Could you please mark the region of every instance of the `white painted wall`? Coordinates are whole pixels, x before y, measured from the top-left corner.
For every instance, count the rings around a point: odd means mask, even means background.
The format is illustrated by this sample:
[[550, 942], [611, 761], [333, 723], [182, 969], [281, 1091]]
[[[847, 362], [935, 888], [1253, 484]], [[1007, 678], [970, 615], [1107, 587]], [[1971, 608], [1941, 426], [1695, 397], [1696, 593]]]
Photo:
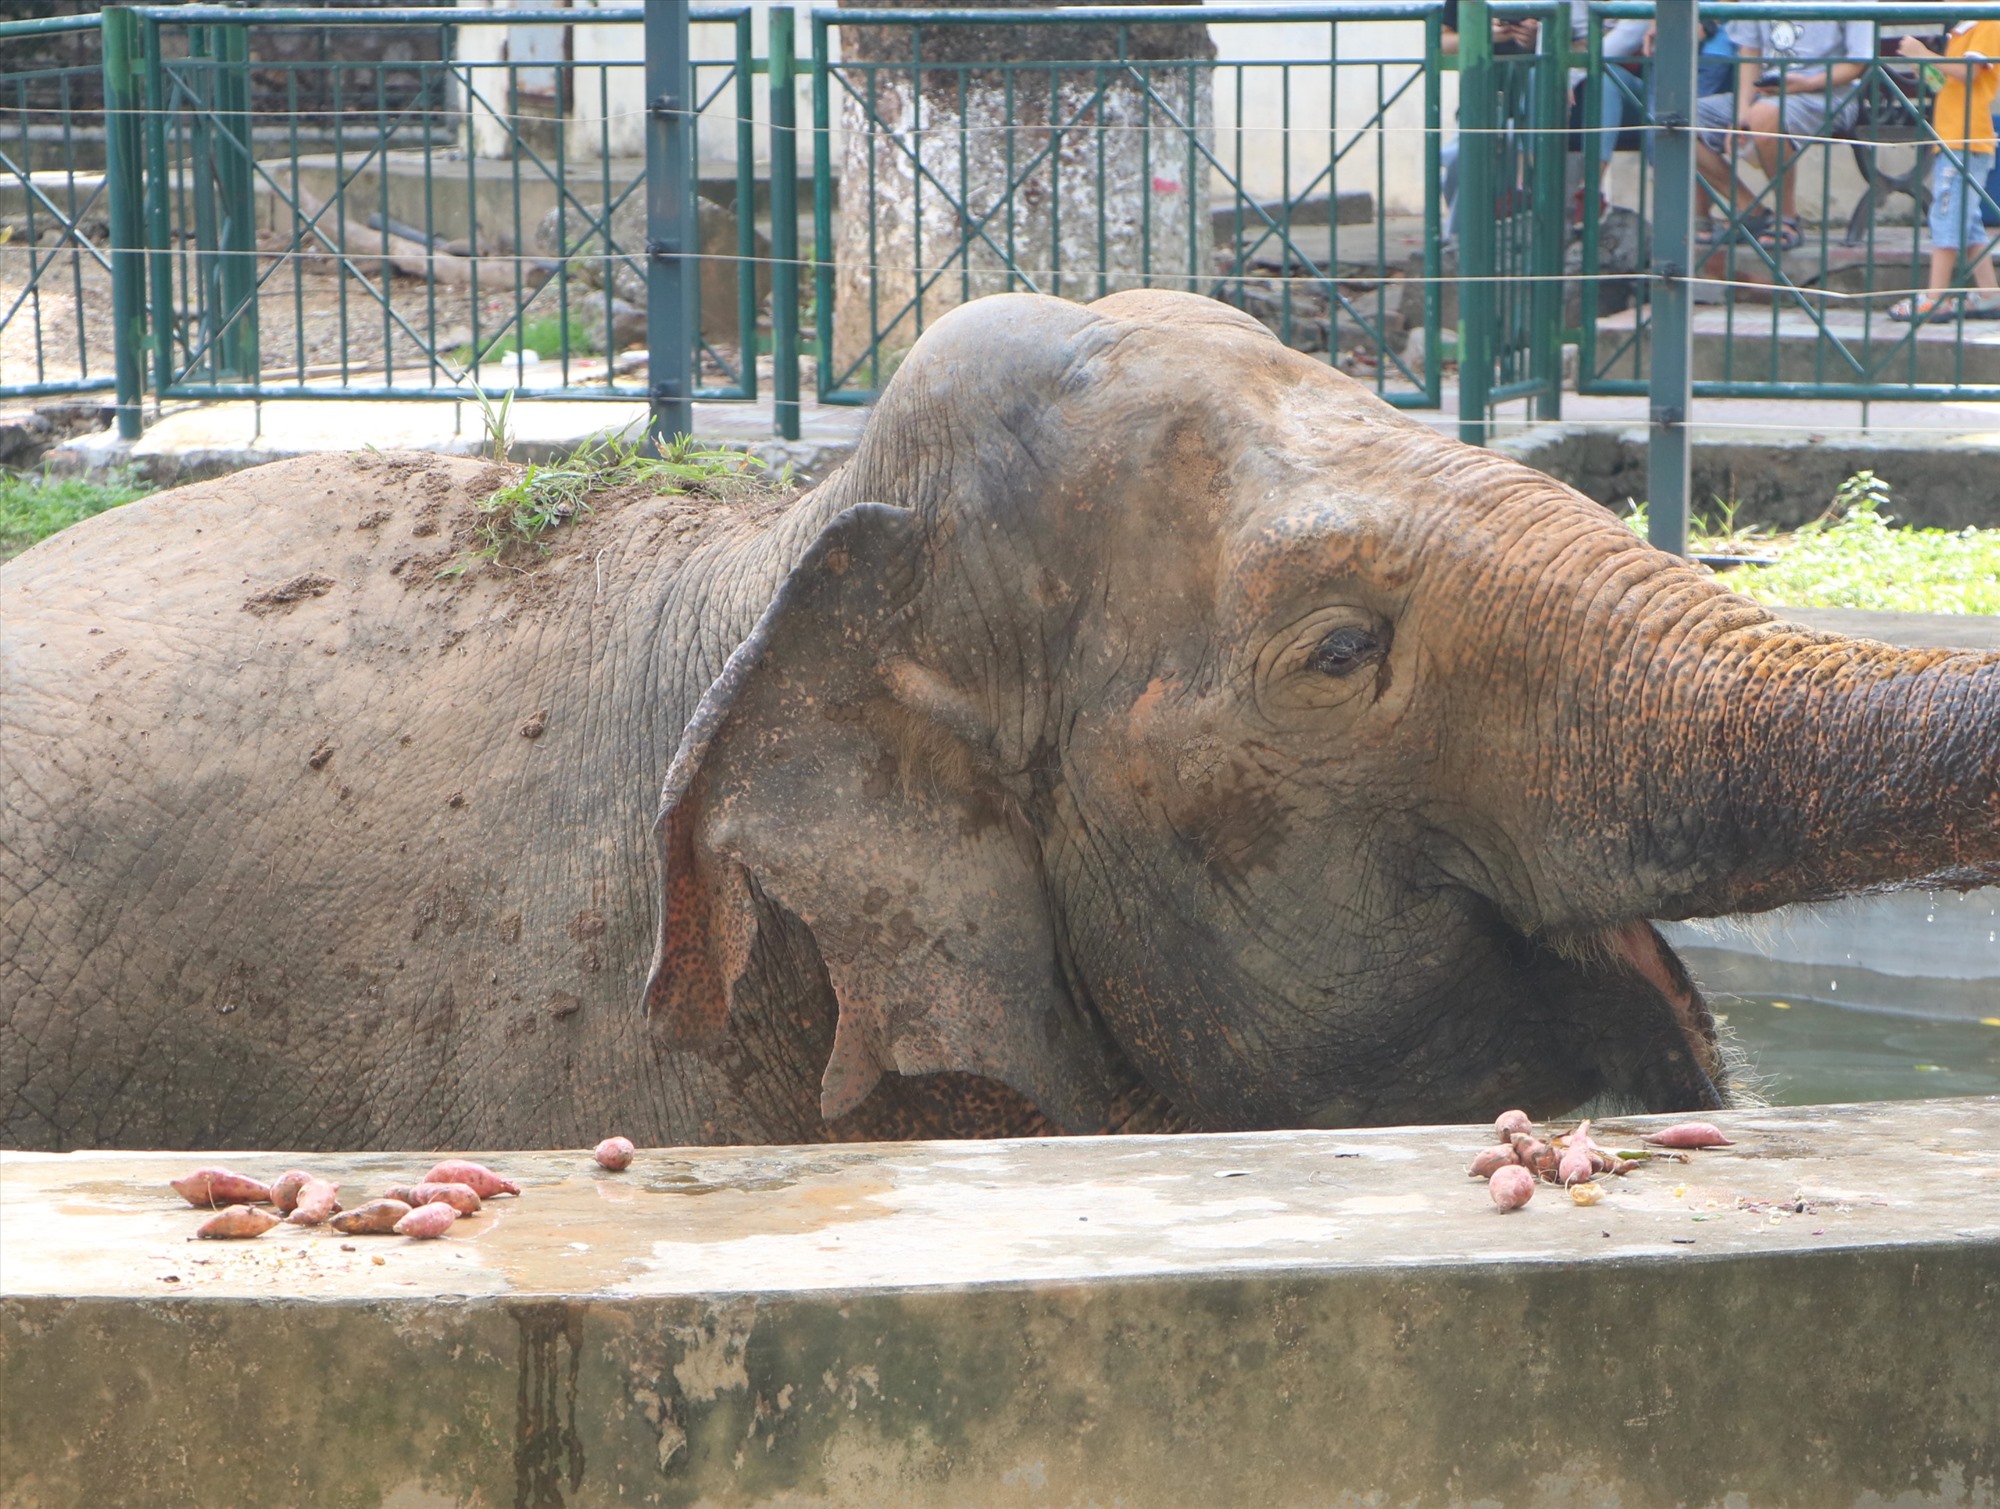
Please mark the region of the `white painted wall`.
[[[1243, 182], [1259, 198], [1302, 189], [1329, 163], [1329, 126], [1344, 145], [1375, 111], [1378, 60], [1388, 91], [1408, 77], [1412, 62], [1421, 56], [1424, 33], [1420, 23], [1344, 22], [1337, 28], [1279, 22], [1212, 26], [1219, 57], [1215, 91], [1218, 152], [1233, 173], [1240, 120]], [[467, 28], [461, 35], [461, 56], [483, 61], [544, 55], [562, 30], [568, 30], [574, 100], [567, 139], [573, 160], [594, 160], [607, 142], [612, 158], [643, 156], [643, 78], [636, 67], [589, 68], [592, 63], [629, 64], [638, 61], [639, 29], [631, 24], [589, 25], [586, 18], [600, 0], [572, 0], [580, 22], [569, 28], [538, 26]], [[1422, 213], [1422, 106], [1420, 89], [1414, 89], [1387, 114], [1379, 158], [1374, 138], [1348, 151], [1340, 170], [1340, 186], [1365, 189], [1395, 213]], [[711, 106], [701, 141], [704, 173], [727, 172], [734, 162], [733, 105], [725, 98]], [[690, 40], [695, 58], [730, 58], [734, 36], [727, 25], [696, 25]], [[800, 55], [809, 53], [814, 0], [790, 0]], [[486, 120], [477, 131], [481, 156], [503, 156], [507, 145], [497, 122]], [[755, 51], [767, 54], [769, 6], [759, 5], [753, 19]], [[769, 120], [768, 82], [760, 75], [754, 82], [756, 119]], [[809, 128], [812, 112], [809, 80], [799, 81], [798, 119]], [[1343, 61], [1337, 72], [1304, 60], [1325, 58], [1331, 32]], [[760, 169], [768, 162], [768, 142], [760, 128], [757, 149]], [[1446, 120], [1455, 108], [1455, 78], [1447, 80]], [[1242, 107], [1238, 106], [1236, 63], [1244, 63]], [[498, 0], [505, 5], [547, 4], [547, 0]], [[1291, 126], [1287, 172], [1287, 117]]]
[[[1275, 21], [1211, 25], [1219, 65], [1215, 82], [1216, 151], [1230, 175], [1240, 166], [1244, 187], [1259, 199], [1303, 191], [1328, 164], [1332, 140], [1345, 149], [1337, 186], [1368, 191], [1388, 214], [1419, 215], [1424, 210], [1422, 85], [1415, 82], [1373, 127], [1377, 98], [1407, 81], [1425, 43], [1421, 23], [1346, 21], [1337, 26]], [[467, 27], [461, 34], [460, 55], [469, 60], [524, 62], [562, 54], [561, 34], [567, 30], [569, 55], [577, 66], [567, 150], [574, 161], [594, 161], [607, 144], [613, 159], [643, 157], [644, 96], [637, 25], [587, 24], [601, 0], [570, 0], [580, 19], [576, 26]], [[700, 136], [703, 175], [724, 175], [734, 168], [733, 100], [727, 96], [710, 107]], [[1842, 147], [1832, 152], [1826, 199], [1843, 221], [1862, 188], [1850, 153]], [[731, 27], [696, 25], [690, 42], [696, 59], [728, 59], [734, 50]], [[1615, 202], [1636, 202], [1637, 159], [1621, 153], [1606, 184]], [[754, 80], [758, 167], [768, 167], [769, 82], [761, 75]], [[499, 123], [475, 110], [475, 143], [480, 156], [503, 157], [509, 148]], [[810, 79], [800, 78], [797, 104], [802, 168], [810, 165]], [[828, 0], [784, 0], [796, 14], [795, 32], [801, 56], [810, 53], [810, 13]], [[1455, 131], [1458, 77], [1444, 74], [1440, 119], [1446, 139]], [[1821, 164], [1811, 160], [1802, 183], [1801, 201], [1810, 216], [1821, 199]], [[755, 53], [767, 55], [769, 6], [759, 4], [753, 19]], [[551, 0], [460, 0], [460, 4], [547, 5]], [[1227, 194], [1226, 173], [1213, 175], [1212, 193]], [[1898, 200], [1889, 215], [1907, 220], [1909, 205]], [[504, 89], [493, 74], [489, 92], [499, 101]], [[1330, 42], [1340, 63], [1331, 70], [1325, 64]], [[1243, 65], [1240, 106], [1237, 65]]]
[[[1329, 163], [1333, 141], [1346, 150], [1337, 173], [1340, 189], [1366, 189], [1389, 214], [1423, 213], [1423, 92], [1420, 80], [1371, 128], [1379, 94], [1392, 95], [1422, 61], [1425, 35], [1421, 22], [1346, 22], [1333, 26], [1287, 22], [1211, 25], [1219, 66], [1215, 89], [1218, 153], [1235, 151], [1239, 127], [1244, 187], [1259, 198], [1302, 192]], [[1456, 109], [1456, 75], [1446, 75], [1443, 120], [1448, 131]], [[1238, 103], [1237, 68], [1244, 64], [1241, 107]], [[1326, 67], [1330, 46], [1340, 63]], [[1367, 139], [1348, 146], [1365, 127]], [[1217, 194], [1228, 191], [1218, 174]]]

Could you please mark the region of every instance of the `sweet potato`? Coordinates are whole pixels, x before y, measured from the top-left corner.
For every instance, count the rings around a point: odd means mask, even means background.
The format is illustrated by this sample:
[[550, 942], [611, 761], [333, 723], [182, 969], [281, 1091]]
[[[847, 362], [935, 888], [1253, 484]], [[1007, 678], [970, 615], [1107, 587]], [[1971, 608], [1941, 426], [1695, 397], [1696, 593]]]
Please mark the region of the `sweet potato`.
[[619, 1172], [629, 1167], [635, 1154], [635, 1145], [628, 1139], [622, 1136], [613, 1136], [602, 1141], [593, 1149], [593, 1157], [597, 1164], [610, 1171]]
[[223, 1168], [206, 1167], [171, 1182], [171, 1187], [191, 1205], [200, 1208], [217, 1208], [242, 1204], [267, 1202], [270, 1198], [270, 1188], [262, 1182]]
[[1533, 1123], [1523, 1110], [1511, 1109], [1502, 1113], [1494, 1122], [1497, 1137], [1503, 1142], [1511, 1142], [1513, 1135], [1517, 1133], [1533, 1135]]
[[369, 1201], [354, 1209], [334, 1215], [329, 1223], [338, 1232], [349, 1235], [366, 1234], [383, 1234], [391, 1232], [402, 1218], [410, 1213], [413, 1207], [398, 1199], [380, 1198]]
[[312, 1176], [303, 1170], [293, 1169], [282, 1174], [270, 1185], [270, 1200], [280, 1213], [289, 1215], [296, 1206], [300, 1189]]
[[458, 1217], [458, 1213], [447, 1204], [435, 1203], [413, 1208], [397, 1220], [392, 1229], [395, 1233], [418, 1239], [432, 1239], [444, 1236]]
[[1515, 1155], [1511, 1146], [1495, 1146], [1481, 1151], [1474, 1159], [1468, 1171], [1469, 1176], [1475, 1178], [1489, 1178], [1498, 1169], [1516, 1164]]
[[281, 1222], [281, 1218], [271, 1212], [242, 1204], [234, 1204], [211, 1216], [197, 1229], [196, 1236], [203, 1239], [241, 1239], [257, 1237]]
[[425, 1175], [425, 1183], [456, 1183], [468, 1185], [484, 1200], [498, 1195], [517, 1195], [521, 1192], [518, 1186], [480, 1163], [455, 1158], [438, 1163]]
[[448, 1204], [459, 1215], [475, 1215], [481, 1207], [481, 1199], [471, 1186], [461, 1183], [443, 1183], [425, 1182], [405, 1187], [404, 1192], [396, 1196], [415, 1208], [436, 1203]]
[[1512, 1211], [1526, 1205], [1534, 1194], [1535, 1178], [1527, 1169], [1516, 1165], [1509, 1165], [1496, 1170], [1489, 1179], [1489, 1192], [1495, 1206], [1502, 1212]]
[[1539, 1177], [1555, 1180], [1560, 1152], [1550, 1144], [1526, 1134], [1515, 1133], [1512, 1144], [1516, 1162]]
[[1696, 1149], [1735, 1145], [1718, 1128], [1707, 1122], [1688, 1122], [1674, 1125], [1658, 1133], [1644, 1136], [1643, 1141], [1650, 1144], [1677, 1149]]
[[341, 1208], [338, 1201], [338, 1184], [314, 1177], [308, 1179], [299, 1189], [293, 1210], [286, 1218], [289, 1222], [302, 1226], [314, 1226], [322, 1224]]
[[1585, 1149], [1573, 1147], [1563, 1152], [1558, 1164], [1557, 1177], [1560, 1183], [1569, 1186], [1587, 1182], [1596, 1170], [1590, 1153]]

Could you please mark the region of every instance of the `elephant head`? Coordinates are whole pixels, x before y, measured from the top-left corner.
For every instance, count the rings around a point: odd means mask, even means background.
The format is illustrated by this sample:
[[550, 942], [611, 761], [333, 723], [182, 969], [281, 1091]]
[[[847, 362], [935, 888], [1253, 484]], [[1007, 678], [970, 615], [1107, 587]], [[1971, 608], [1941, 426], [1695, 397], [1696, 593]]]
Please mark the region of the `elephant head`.
[[1649, 919], [1754, 910], [1922, 877], [1969, 886], [2000, 876], [2000, 657], [1896, 649], [1799, 630], [1641, 541], [1600, 506], [1522, 465], [1440, 438], [1225, 306], [1192, 296], [1135, 291], [1086, 307], [1020, 294], [964, 305], [925, 335], [884, 395], [854, 459], [821, 494], [831, 519], [701, 704], [670, 771], [659, 829], [666, 871], [662, 935], [646, 1002], [684, 1043], [714, 1039], [754, 948], [760, 897], [796, 913], [814, 934], [841, 1008], [821, 1101], [829, 1119], [853, 1107], [883, 1073], [969, 1072], [1008, 1084], [1070, 1131], [1123, 1125], [1137, 1095], [1172, 1109], [1173, 1124], [1214, 1129], [1482, 1118], [1509, 1104], [1549, 1115], [1607, 1091], [1657, 1110], [1717, 1106], [1729, 1093], [1712, 1017]]

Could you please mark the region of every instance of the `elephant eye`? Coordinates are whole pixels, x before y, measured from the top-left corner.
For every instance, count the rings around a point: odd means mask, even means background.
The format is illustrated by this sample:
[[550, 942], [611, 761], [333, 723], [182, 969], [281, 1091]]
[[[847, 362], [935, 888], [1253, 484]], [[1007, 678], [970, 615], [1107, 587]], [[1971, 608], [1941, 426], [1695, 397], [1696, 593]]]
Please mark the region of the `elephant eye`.
[[1311, 669], [1333, 677], [1345, 676], [1380, 659], [1384, 643], [1374, 632], [1356, 625], [1344, 625], [1331, 631], [1315, 646], [1307, 663]]

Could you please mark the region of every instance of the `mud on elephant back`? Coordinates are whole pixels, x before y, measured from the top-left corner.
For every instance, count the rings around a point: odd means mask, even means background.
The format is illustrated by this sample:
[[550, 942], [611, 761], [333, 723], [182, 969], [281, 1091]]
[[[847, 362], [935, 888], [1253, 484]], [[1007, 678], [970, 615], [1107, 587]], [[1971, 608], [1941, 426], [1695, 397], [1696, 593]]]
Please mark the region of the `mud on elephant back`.
[[584, 1146], [613, 1126], [652, 1144], [1483, 1120], [1509, 1104], [1546, 1116], [1603, 1095], [1663, 1111], [1727, 1103], [1732, 1071], [1701, 993], [1647, 919], [1743, 912], [1905, 881], [1969, 885], [2000, 879], [2000, 656], [1885, 647], [1796, 628], [1641, 542], [1601, 507], [1517, 463], [1440, 438], [1227, 307], [1191, 296], [1133, 291], [1084, 307], [1024, 294], [971, 302], [936, 324], [889, 385], [850, 464], [809, 495], [607, 496], [559, 533], [552, 554], [439, 576], [499, 471], [435, 457], [322, 456], [179, 490], [84, 523], [7, 564], [0, 1110], [11, 1145]]

